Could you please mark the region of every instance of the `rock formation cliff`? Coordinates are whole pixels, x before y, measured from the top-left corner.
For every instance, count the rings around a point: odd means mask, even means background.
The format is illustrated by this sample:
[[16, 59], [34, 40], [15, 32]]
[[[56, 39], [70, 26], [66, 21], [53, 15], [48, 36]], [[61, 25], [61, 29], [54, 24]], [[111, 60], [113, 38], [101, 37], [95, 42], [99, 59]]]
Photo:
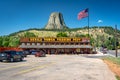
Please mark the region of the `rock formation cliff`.
[[45, 29], [62, 29], [66, 28], [65, 21], [64, 23], [63, 15], [61, 13], [57, 12], [53, 12], [52, 14], [51, 12], [51, 16], [50, 14], [49, 20], [46, 26], [45, 25]]

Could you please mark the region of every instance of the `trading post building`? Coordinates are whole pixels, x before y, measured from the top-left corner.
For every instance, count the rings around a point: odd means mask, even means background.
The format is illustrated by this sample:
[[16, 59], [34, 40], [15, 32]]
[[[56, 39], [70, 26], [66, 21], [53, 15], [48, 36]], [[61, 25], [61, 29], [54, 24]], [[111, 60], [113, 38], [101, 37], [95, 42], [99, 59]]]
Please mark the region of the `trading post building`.
[[41, 49], [45, 50], [48, 54], [92, 54], [93, 52], [93, 48], [90, 44], [90, 40], [89, 38], [85, 38], [73, 37], [74, 38], [70, 37], [33, 37], [29, 38], [21, 38], [20, 41], [20, 45], [19, 47], [25, 50], [29, 50], [33, 49], [37, 50]]

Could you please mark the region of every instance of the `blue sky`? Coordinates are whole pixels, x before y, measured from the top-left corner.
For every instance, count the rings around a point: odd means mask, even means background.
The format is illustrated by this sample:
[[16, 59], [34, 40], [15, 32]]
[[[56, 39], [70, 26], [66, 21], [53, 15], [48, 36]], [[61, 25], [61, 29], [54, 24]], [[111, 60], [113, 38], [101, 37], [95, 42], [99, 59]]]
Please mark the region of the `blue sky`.
[[31, 28], [42, 28], [47, 24], [49, 17], [52, 12], [60, 12], [63, 14], [64, 20], [66, 24], [69, 28], [77, 28], [85, 26], [87, 26], [87, 18], [86, 18], [79, 20], [77, 18], [78, 13], [82, 10], [86, 8], [89, 8], [90, 26], [110, 26], [114, 27], [115, 24], [117, 24], [119, 30], [120, 28], [120, 1], [118, 0], [0, 0], [0, 35], [7, 35], [11, 33], [16, 32], [20, 30], [23, 30]]

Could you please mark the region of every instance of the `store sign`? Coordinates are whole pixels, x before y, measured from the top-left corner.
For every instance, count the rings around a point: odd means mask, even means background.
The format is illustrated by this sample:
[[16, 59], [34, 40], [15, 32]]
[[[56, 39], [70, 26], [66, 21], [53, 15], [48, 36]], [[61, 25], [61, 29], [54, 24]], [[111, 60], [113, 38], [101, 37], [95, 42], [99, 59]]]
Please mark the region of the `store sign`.
[[79, 42], [83, 40], [80, 38], [74, 37], [76, 38], [51, 38], [47, 37], [49, 38], [45, 37], [47, 38], [29, 38], [29, 42]]
[[42, 42], [42, 38], [29, 38], [29, 41], [32, 42]]

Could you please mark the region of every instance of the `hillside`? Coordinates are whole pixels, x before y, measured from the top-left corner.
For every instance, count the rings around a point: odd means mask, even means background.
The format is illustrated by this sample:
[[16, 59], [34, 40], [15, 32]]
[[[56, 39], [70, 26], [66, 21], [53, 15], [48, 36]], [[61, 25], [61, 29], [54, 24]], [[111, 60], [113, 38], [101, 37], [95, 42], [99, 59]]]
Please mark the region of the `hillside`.
[[[60, 37], [64, 37], [63, 36], [64, 35], [66, 37], [87, 37], [88, 35], [88, 28], [86, 27], [82, 28], [78, 28], [70, 29], [64, 29], [60, 30], [56, 29], [52, 30], [40, 29], [35, 28], [33, 29], [22, 30], [11, 34], [7, 36], [0, 36], [0, 44], [1, 48], [2, 46], [7, 47], [14, 47], [19, 45], [20, 37], [57, 37], [59, 33], [59, 37]], [[95, 26], [90, 28], [89, 27], [90, 41], [91, 45], [99, 47], [102, 46], [108, 47], [106, 48], [110, 49], [115, 49], [115, 30], [111, 27], [99, 27]], [[117, 39], [118, 37], [116, 44], [117, 45], [118, 45], [120, 49], [120, 44], [118, 44], [120, 41], [120, 32], [118, 29], [117, 31], [117, 36], [118, 34]], [[63, 35], [62, 36], [61, 36], [61, 32]]]
[[[26, 32], [30, 32], [35, 34], [35, 36], [40, 37], [56, 37], [56, 36], [59, 32], [63, 32], [68, 33], [66, 34], [70, 37], [75, 37], [79, 35], [83, 35], [88, 34], [88, 30], [87, 27], [83, 27], [85, 28], [76, 28], [72, 29], [58, 30], [51, 30], [39, 29], [35, 28], [26, 30], [24, 30], [10, 34], [9, 36], [24, 37], [24, 35]], [[90, 36], [96, 38], [98, 36], [104, 36], [108, 38], [109, 37], [113, 37], [114, 36], [114, 32], [115, 32], [113, 28], [111, 27], [98, 27], [100, 28], [96, 27], [91, 27], [89, 30], [89, 32]], [[119, 29], [118, 31], [117, 31], [119, 35], [120, 33]]]

